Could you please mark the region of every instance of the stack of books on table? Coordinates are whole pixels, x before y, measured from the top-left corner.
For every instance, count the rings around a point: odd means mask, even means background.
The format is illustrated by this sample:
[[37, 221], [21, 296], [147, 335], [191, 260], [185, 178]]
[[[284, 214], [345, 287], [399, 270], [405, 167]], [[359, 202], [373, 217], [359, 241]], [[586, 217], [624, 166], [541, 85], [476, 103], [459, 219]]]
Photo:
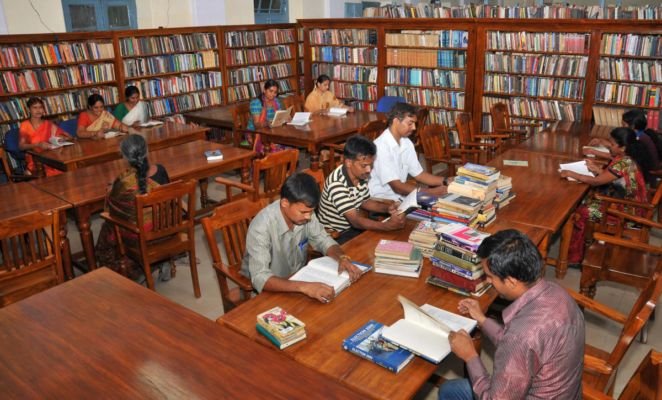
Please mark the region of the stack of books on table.
[[475, 224], [477, 219], [478, 213], [483, 204], [481, 200], [453, 193], [448, 193], [440, 197], [431, 210], [433, 214], [433, 220], [449, 223], [461, 223], [467, 225]]
[[438, 241], [438, 232], [440, 228], [446, 225], [444, 222], [435, 222], [427, 220], [429, 221], [420, 221], [410, 234], [408, 241], [410, 243], [420, 250], [424, 257], [428, 258], [431, 257]]
[[494, 205], [495, 203], [497, 209], [503, 208], [511, 202], [511, 200], [515, 198], [515, 194], [512, 190], [512, 180], [509, 176], [501, 175], [497, 181], [496, 196], [494, 200]]
[[278, 348], [283, 349], [306, 338], [305, 325], [304, 323], [281, 308], [276, 307], [258, 315], [257, 320], [256, 329]]
[[459, 224], [450, 224], [440, 230], [441, 238], [431, 259], [432, 263], [431, 273], [427, 280], [428, 283], [468, 296], [480, 296], [492, 286], [486, 281], [484, 271], [476, 252], [483, 239], [489, 236], [489, 234], [477, 231], [469, 227]]
[[413, 244], [406, 242], [390, 240], [380, 240], [375, 250], [375, 272], [380, 273], [418, 278], [421, 272], [423, 256], [420, 250], [415, 248]]

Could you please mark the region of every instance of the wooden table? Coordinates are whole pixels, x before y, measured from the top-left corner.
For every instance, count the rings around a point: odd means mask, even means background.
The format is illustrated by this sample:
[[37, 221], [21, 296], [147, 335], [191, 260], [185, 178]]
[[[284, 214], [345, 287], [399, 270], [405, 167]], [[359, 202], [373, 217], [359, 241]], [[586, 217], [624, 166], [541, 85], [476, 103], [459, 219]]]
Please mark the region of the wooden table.
[[305, 399], [317, 397], [341, 399], [358, 399], [362, 397], [291, 360], [154, 293], [108, 270], [103, 268], [6, 307], [0, 310], [0, 383], [3, 398], [11, 399], [44, 398], [74, 399], [90, 398], [155, 399], [177, 398], [184, 399], [256, 398]]
[[[32, 155], [42, 163], [63, 171], [68, 171], [121, 158], [119, 147], [120, 142], [124, 139], [124, 136], [118, 136], [113, 138], [97, 140], [89, 139], [77, 139], [74, 145], [66, 146], [57, 149], [44, 151], [29, 151]], [[208, 129], [203, 127], [196, 127], [189, 125], [172, 123], [168, 122], [160, 126], [136, 129], [131, 128], [130, 132], [142, 135], [146, 140], [151, 151], [174, 146], [196, 140], [203, 140]]]
[[223, 129], [232, 130], [233, 128], [233, 111], [236, 105], [229, 105], [227, 106], [219, 106], [197, 111], [185, 113], [184, 116], [188, 122], [193, 122], [199, 124]]
[[[90, 269], [97, 268], [94, 253], [94, 243], [90, 227], [90, 218], [93, 213], [102, 210], [106, 193], [109, 187], [119, 174], [129, 168], [125, 160], [117, 160], [94, 165], [66, 173], [33, 181], [33, 185], [64, 200], [73, 206], [84, 252]], [[247, 182], [251, 160], [256, 155], [252, 151], [200, 140], [176, 146], [150, 152], [149, 157], [150, 162], [163, 165], [172, 180], [185, 179], [198, 179], [201, 183], [201, 206], [204, 210], [208, 205], [206, 194], [207, 178], [231, 170], [242, 169], [242, 181]], [[220, 161], [207, 162], [203, 151], [219, 149], [223, 152], [224, 159]]]
[[59, 242], [62, 255], [64, 272], [67, 277], [72, 276], [71, 255], [69, 241], [67, 237], [67, 225], [66, 210], [71, 208], [71, 204], [55, 196], [40, 190], [28, 183], [8, 183], [10, 184], [0, 185], [0, 220], [4, 220], [25, 215], [36, 211], [47, 212], [58, 212], [60, 215], [59, 222], [60, 220]]

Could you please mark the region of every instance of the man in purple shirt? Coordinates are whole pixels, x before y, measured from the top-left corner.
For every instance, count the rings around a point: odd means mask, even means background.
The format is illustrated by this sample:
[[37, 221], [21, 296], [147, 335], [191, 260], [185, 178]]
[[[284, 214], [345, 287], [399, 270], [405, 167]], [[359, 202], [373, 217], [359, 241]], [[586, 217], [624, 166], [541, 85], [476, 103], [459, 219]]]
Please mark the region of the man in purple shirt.
[[440, 387], [438, 399], [581, 399], [581, 389], [585, 335], [583, 315], [574, 301], [563, 288], [542, 278], [543, 260], [536, 246], [523, 234], [515, 230], [503, 230], [485, 239], [478, 250], [487, 277], [501, 297], [513, 301], [503, 312], [503, 325], [483, 314], [476, 299], [460, 300], [459, 311], [475, 319], [483, 332], [496, 346], [492, 376], [488, 373], [473, 345], [470, 337], [465, 331], [451, 332], [449, 339], [452, 351], [466, 362], [469, 378], [448, 381]]

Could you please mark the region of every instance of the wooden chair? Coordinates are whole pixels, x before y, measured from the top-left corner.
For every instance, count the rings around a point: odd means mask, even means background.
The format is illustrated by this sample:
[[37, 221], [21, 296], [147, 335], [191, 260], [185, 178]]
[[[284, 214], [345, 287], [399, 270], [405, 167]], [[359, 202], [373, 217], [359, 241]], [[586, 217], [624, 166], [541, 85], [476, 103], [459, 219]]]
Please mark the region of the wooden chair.
[[509, 139], [511, 135], [505, 134], [498, 134], [493, 132], [489, 133], [484, 133], [478, 134], [474, 133], [471, 114], [462, 112], [457, 114], [455, 122], [459, 140], [459, 150], [477, 150], [486, 155], [486, 161], [488, 161], [502, 150], [505, 144], [504, 141]]
[[463, 150], [456, 156], [451, 153], [451, 149], [449, 141], [449, 135], [447, 129], [444, 125], [434, 124], [430, 124], [425, 127], [419, 135], [426, 163], [426, 171], [432, 174], [432, 165], [438, 163], [445, 163], [448, 167], [448, 172], [447, 176], [455, 176], [456, 165], [463, 165], [469, 160], [474, 163], [478, 162], [478, 156], [480, 152], [477, 150], [469, 149]]
[[[662, 353], [656, 351], [651, 349], [646, 356], [641, 362], [638, 368], [630, 379], [619, 397], [619, 400], [662, 400]], [[610, 400], [613, 398], [587, 385], [583, 385], [583, 398], [586, 400]]]
[[[151, 271], [151, 264], [160, 261], [167, 260], [184, 252], [188, 253], [194, 292], [196, 299], [201, 296], [197, 267], [195, 247], [194, 226], [195, 194], [196, 181], [180, 181], [157, 187], [148, 193], [136, 196], [136, 222], [124, 220], [111, 215], [106, 211], [100, 215], [114, 226], [119, 249], [122, 259], [122, 269], [126, 275], [126, 263], [124, 258], [128, 255], [143, 266], [147, 284], [150, 289], [154, 290], [154, 282]], [[122, 229], [138, 236], [138, 246], [134, 247], [124, 243], [122, 239]], [[146, 220], [147, 215], [151, 217], [151, 222]]]
[[490, 109], [490, 114], [492, 119], [493, 129], [496, 134], [508, 134], [518, 143], [528, 136], [528, 131], [525, 129], [515, 129], [515, 127], [523, 128], [532, 128], [542, 126], [538, 123], [522, 123], [520, 122], [516, 123], [512, 122], [512, 118], [509, 113], [509, 109], [507, 105], [503, 103], [495, 103]]
[[617, 343], [611, 351], [607, 352], [589, 345], [585, 345], [583, 385], [590, 386], [596, 390], [611, 395], [613, 391], [613, 386], [618, 367], [634, 339], [649, 319], [662, 292], [662, 280], [659, 273], [655, 273], [645, 286], [628, 316], [578, 293], [568, 290], [579, 306], [596, 313], [624, 326], [622, 330]]
[[[231, 203], [233, 197], [232, 188], [238, 188], [248, 193], [252, 193], [254, 198], [258, 198], [270, 200], [274, 199], [280, 196], [280, 189], [285, 179], [296, 171], [299, 153], [298, 149], [289, 149], [273, 153], [268, 153], [265, 158], [253, 160], [252, 184], [248, 185], [240, 182], [222, 177], [215, 177], [216, 182], [226, 186], [226, 200]], [[262, 174], [264, 178], [263, 190], [260, 190], [260, 180]]]
[[[323, 145], [329, 149], [329, 156], [328, 160], [323, 167], [325, 175], [327, 175], [337, 168], [337, 166], [341, 164], [343, 159], [344, 143], [327, 143]], [[374, 120], [366, 123], [357, 131], [357, 134], [364, 136], [373, 142], [387, 127], [385, 120]]]
[[19, 133], [17, 129], [12, 129], [5, 134], [2, 145], [0, 148], [0, 153], [1, 163], [0, 168], [3, 168], [0, 172], [6, 176], [9, 183], [16, 182], [22, 182], [36, 179], [44, 175], [43, 166], [39, 163], [35, 162], [37, 169], [36, 174], [30, 174], [27, 169], [27, 164], [25, 158], [25, 153], [18, 148], [19, 137]]
[[[244, 198], [240, 200], [217, 207], [211, 216], [202, 219], [201, 222], [210, 251], [213, 265], [219, 284], [224, 312], [226, 313], [251, 297], [253, 290], [251, 280], [240, 273], [242, 261], [246, 248], [246, 235], [251, 221], [264, 206], [264, 202]], [[222, 236], [222, 241], [227, 257], [227, 263], [223, 262], [217, 240], [218, 233]], [[234, 283], [237, 287], [230, 287], [228, 280]]]
[[[244, 103], [238, 103], [234, 106], [233, 111], [233, 140], [236, 147], [242, 147], [241, 144], [247, 131], [248, 123], [251, 117], [250, 112], [250, 103], [246, 102]], [[252, 143], [249, 142], [249, 146], [242, 146], [252, 149]]]
[[42, 291], [63, 282], [64, 278], [61, 255], [57, 240], [52, 240], [59, 237], [59, 217], [57, 212], [48, 213], [34, 212], [26, 215], [0, 221], [0, 308]]
[[304, 102], [300, 96], [295, 94], [294, 94], [286, 96], [280, 98], [285, 108], [286, 109], [290, 107], [291, 105], [293, 108], [293, 112], [302, 112], [303, 108]]
[[415, 148], [418, 153], [422, 152], [422, 149], [418, 132], [422, 131], [428, 123], [429, 113], [429, 108], [420, 107], [418, 110], [417, 115], [416, 130], [410, 138], [414, 144]]
[[[618, 229], [615, 235], [597, 232], [593, 234], [594, 242], [586, 251], [582, 266], [580, 282], [580, 292], [589, 297], [594, 298], [596, 290], [597, 281], [612, 281], [641, 289], [646, 286], [651, 277], [656, 271], [662, 274], [662, 247], [649, 245], [648, 243], [637, 241], [622, 237], [622, 229]], [[614, 210], [607, 210], [608, 215], [619, 219], [619, 226], [625, 226], [628, 221], [636, 223], [647, 229], [655, 228], [662, 229], [662, 224], [650, 220]]]

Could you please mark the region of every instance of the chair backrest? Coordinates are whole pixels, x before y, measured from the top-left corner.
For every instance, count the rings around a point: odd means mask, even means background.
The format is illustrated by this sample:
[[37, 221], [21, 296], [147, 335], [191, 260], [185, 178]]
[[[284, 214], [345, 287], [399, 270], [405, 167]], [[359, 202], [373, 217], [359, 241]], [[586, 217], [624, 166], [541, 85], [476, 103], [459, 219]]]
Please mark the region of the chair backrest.
[[662, 400], [662, 353], [651, 349], [643, 360], [634, 374], [620, 395], [619, 400], [633, 400], [637, 399], [658, 400]]
[[461, 143], [469, 143], [474, 141], [473, 138], [474, 137], [472, 125], [471, 116], [469, 113], [461, 112], [457, 114], [455, 121], [459, 139]]
[[378, 112], [386, 113], [390, 112], [396, 103], [406, 103], [406, 99], [404, 97], [396, 96], [384, 96], [379, 99], [377, 103], [376, 110]]
[[27, 169], [25, 154], [25, 152], [19, 149], [19, 130], [16, 128], [11, 129], [5, 134], [3, 146], [5, 150], [10, 171], [14, 174], [21, 175], [25, 173]]
[[62, 121], [58, 124], [60, 128], [66, 132], [68, 134], [73, 137], [77, 137], [77, 129], [78, 119], [77, 117]]
[[[141, 244], [177, 233], [193, 229], [194, 223], [195, 197], [196, 180], [180, 181], [160, 186], [145, 194], [136, 196], [137, 225], [141, 232], [140, 237]], [[186, 209], [182, 208], [186, 203]]]
[[386, 121], [382, 120], [374, 120], [366, 123], [360, 127], [357, 133], [371, 140], [374, 140], [387, 128]]
[[300, 96], [295, 94], [292, 94], [287, 96], [281, 97], [281, 100], [285, 108], [286, 109], [291, 106], [293, 107], [293, 111], [296, 112], [302, 112], [303, 110], [303, 102]]
[[[255, 193], [258, 197], [271, 200], [280, 196], [280, 189], [286, 178], [293, 174], [296, 170], [299, 153], [298, 149], [289, 149], [281, 151], [269, 153], [263, 159], [256, 159], [253, 163], [253, 182]], [[259, 190], [261, 175], [264, 179], [263, 190]]]
[[234, 105], [233, 112], [233, 127], [234, 131], [247, 129], [248, 123], [250, 116], [250, 104], [247, 102], [243, 103], [238, 103]]
[[429, 113], [429, 109], [424, 107], [420, 107], [418, 110], [417, 114], [417, 118], [416, 127], [417, 132], [421, 130], [427, 125], [428, 121]]
[[507, 105], [503, 103], [497, 103], [492, 105], [490, 109], [490, 114], [492, 119], [493, 129], [494, 131], [498, 132], [501, 130], [507, 130], [511, 129], [510, 124], [510, 119], [509, 110]]
[[13, 303], [63, 282], [63, 274], [61, 256], [57, 238], [59, 234], [59, 216], [57, 212], [46, 213], [34, 212], [26, 215], [6, 220], [0, 221], [0, 307]]
[[0, 147], [0, 184], [11, 183], [12, 181], [10, 178], [12, 174], [12, 171], [9, 164], [4, 148]]
[[438, 124], [429, 124], [420, 132], [419, 136], [424, 155], [426, 159], [435, 159], [437, 160], [450, 158], [450, 146], [448, 132], [446, 126]]

